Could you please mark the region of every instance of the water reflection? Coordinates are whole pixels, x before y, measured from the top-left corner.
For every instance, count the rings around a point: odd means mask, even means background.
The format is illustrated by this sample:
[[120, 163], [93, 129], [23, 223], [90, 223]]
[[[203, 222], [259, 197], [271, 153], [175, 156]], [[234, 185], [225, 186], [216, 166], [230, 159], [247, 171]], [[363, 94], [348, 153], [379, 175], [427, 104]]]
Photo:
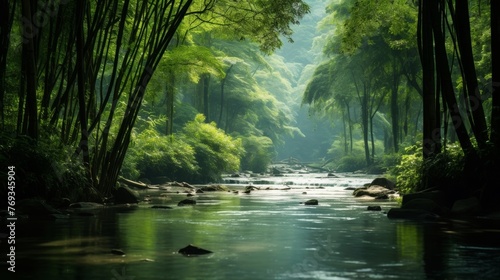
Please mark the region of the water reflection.
[[[210, 193], [197, 196], [198, 205], [178, 208], [175, 204], [185, 197], [181, 194], [171, 194], [168, 199], [160, 199], [161, 193], [151, 194], [155, 202], [174, 207], [171, 209], [152, 209], [146, 203], [134, 208], [108, 208], [93, 217], [76, 217], [64, 221], [19, 223], [16, 279], [33, 279], [33, 271], [41, 279], [357, 279], [427, 279], [469, 279], [473, 278], [492, 279], [500, 277], [498, 265], [500, 259], [499, 232], [491, 228], [476, 231], [477, 225], [457, 222], [418, 222], [389, 220], [383, 213], [366, 211], [367, 205], [381, 205], [385, 211], [397, 204], [390, 202], [356, 200], [342, 187], [309, 188], [304, 195], [305, 188], [295, 184], [290, 191], [254, 191], [251, 195], [227, 193]], [[176, 252], [189, 243], [215, 252], [209, 255], [197, 257], [184, 257]], [[319, 206], [305, 206], [300, 203], [313, 197], [321, 202]], [[120, 256], [110, 253], [113, 248], [122, 249], [127, 255]], [[365, 183], [362, 179], [351, 179], [356, 186]], [[6, 243], [2, 241], [0, 248], [3, 253], [6, 249]], [[5, 279], [5, 269], [1, 272], [1, 279]]]

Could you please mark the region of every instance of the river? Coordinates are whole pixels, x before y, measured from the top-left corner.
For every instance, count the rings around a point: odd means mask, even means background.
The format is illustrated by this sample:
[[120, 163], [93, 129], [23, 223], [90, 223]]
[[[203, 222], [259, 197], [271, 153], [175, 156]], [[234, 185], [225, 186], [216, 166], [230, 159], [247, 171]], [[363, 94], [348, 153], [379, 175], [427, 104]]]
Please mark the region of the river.
[[[208, 192], [194, 196], [197, 201], [195, 206], [178, 207], [177, 202], [187, 197], [184, 193], [163, 195], [161, 190], [142, 191], [141, 195], [151, 197], [151, 201], [134, 207], [108, 208], [97, 212], [95, 216], [77, 217], [53, 221], [19, 221], [16, 230], [16, 274], [8, 272], [4, 261], [0, 274], [2, 279], [252, 279], [500, 279], [500, 231], [464, 221], [423, 221], [389, 220], [384, 213], [398, 204], [393, 201], [381, 201], [353, 198], [347, 187], [358, 187], [373, 180], [368, 177], [345, 177], [333, 178], [320, 173], [263, 178], [232, 178], [228, 187], [241, 192]], [[214, 252], [207, 255], [187, 257], [176, 252], [190, 243]], [[245, 195], [241, 190], [249, 183], [262, 188], [291, 188], [287, 190], [257, 190]], [[310, 199], [318, 199], [319, 205], [310, 207], [300, 203]], [[368, 205], [380, 205], [383, 211], [366, 211]], [[173, 209], [151, 209], [152, 205], [170, 205]], [[111, 254], [110, 249], [122, 249], [125, 256]], [[3, 238], [0, 245], [5, 259], [6, 242]]]

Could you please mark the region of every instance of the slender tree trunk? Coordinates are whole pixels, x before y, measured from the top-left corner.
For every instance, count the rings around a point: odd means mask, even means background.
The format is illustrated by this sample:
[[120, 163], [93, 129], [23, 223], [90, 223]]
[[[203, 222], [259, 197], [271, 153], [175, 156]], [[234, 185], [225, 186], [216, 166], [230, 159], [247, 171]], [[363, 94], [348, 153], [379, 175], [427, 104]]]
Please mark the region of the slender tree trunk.
[[488, 134], [485, 116], [482, 104], [482, 99], [480, 95], [474, 61], [470, 31], [470, 27], [468, 1], [466, 0], [455, 0], [456, 5], [455, 16], [453, 22], [453, 26], [455, 27], [460, 55], [460, 59], [463, 78], [466, 82], [464, 87], [466, 100], [467, 114], [471, 116], [472, 122], [471, 124], [473, 132], [478, 144], [479, 148], [484, 148], [488, 140]]
[[499, 14], [500, 8], [500, 1], [496, 0], [492, 0], [490, 3], [491, 29], [491, 54], [492, 76], [492, 101], [491, 124], [491, 141], [492, 141], [496, 151], [500, 154], [500, 18]]
[[22, 66], [24, 75], [24, 81], [26, 84], [26, 95], [24, 112], [22, 133], [27, 135], [33, 139], [38, 139], [37, 101], [36, 90], [37, 85], [36, 66], [35, 40], [37, 36], [38, 32], [33, 22], [32, 12], [31, 1], [27, 0], [23, 0], [22, 3], [23, 31], [23, 38], [25, 41], [22, 46], [23, 60]]
[[438, 121], [436, 117], [438, 105], [436, 103], [435, 80], [433, 34], [431, 13], [433, 8], [431, 4], [435, 1], [423, 0], [419, 0], [419, 15], [417, 36], [418, 42], [418, 47], [421, 60], [423, 75], [423, 85], [422, 89], [423, 97], [423, 154], [424, 158], [428, 158], [440, 152], [440, 130]]
[[203, 74], [201, 79], [203, 84], [203, 114], [204, 114], [206, 118], [205, 120], [207, 123], [210, 122], [209, 109], [209, 89], [210, 75], [208, 74]]
[[373, 163], [375, 158], [375, 145], [373, 129], [373, 121], [374, 115], [372, 115], [369, 119], [370, 134], [371, 150], [371, 156], [370, 163]]
[[347, 100], [346, 102], [347, 116], [349, 128], [349, 137], [350, 153], [352, 153], [353, 149], [353, 140], [352, 125], [350, 109], [349, 103]]
[[445, 40], [440, 21], [440, 11], [437, 2], [433, 2], [434, 6], [431, 12], [434, 38], [435, 44], [437, 72], [440, 83], [440, 88], [449, 111], [457, 135], [462, 148], [466, 154], [473, 151], [473, 147], [465, 126], [463, 117], [460, 112], [453, 88], [453, 83], [451, 79], [451, 75], [447, 57]]
[[393, 143], [394, 152], [398, 153], [399, 147], [399, 121], [398, 92], [400, 80], [399, 71], [396, 70], [396, 58], [393, 58], [392, 65], [393, 78], [391, 90], [391, 100], [390, 104], [391, 108], [392, 129]]
[[342, 115], [343, 129], [344, 149], [344, 154], [347, 155], [349, 151], [348, 144], [347, 126], [348, 126], [347, 122], [346, 113], [343, 107], [341, 110]]
[[369, 132], [369, 122], [368, 101], [368, 95], [366, 85], [364, 85], [361, 105], [362, 121], [363, 137], [365, 154], [365, 158], [367, 166], [370, 166], [371, 163], [370, 158], [370, 153], [368, 136]]

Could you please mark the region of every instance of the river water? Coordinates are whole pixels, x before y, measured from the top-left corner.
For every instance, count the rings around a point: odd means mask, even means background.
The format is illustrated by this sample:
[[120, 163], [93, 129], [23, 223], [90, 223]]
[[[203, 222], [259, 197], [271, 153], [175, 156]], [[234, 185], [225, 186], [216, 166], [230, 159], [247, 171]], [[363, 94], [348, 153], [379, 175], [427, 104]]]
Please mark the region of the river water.
[[[351, 177], [329, 178], [324, 173], [265, 178], [231, 178], [230, 189], [240, 190], [238, 194], [231, 192], [208, 192], [196, 195], [197, 205], [178, 207], [177, 202], [187, 197], [182, 193], [162, 194], [161, 190], [142, 191], [141, 195], [151, 197], [151, 201], [135, 207], [107, 208], [97, 212], [95, 216], [81, 217], [52, 221], [19, 221], [16, 230], [16, 274], [8, 272], [4, 261], [0, 279], [255, 279], [500, 279], [500, 230], [467, 221], [421, 221], [389, 220], [384, 213], [392, 207], [398, 207], [395, 201], [379, 201], [353, 198], [347, 187], [358, 187], [373, 180], [366, 177]], [[186, 257], [176, 252], [190, 243], [215, 253], [202, 256]], [[245, 195], [241, 190], [249, 183], [262, 188], [291, 188], [287, 190], [257, 190]], [[318, 199], [319, 205], [310, 207], [300, 203], [310, 199]], [[366, 211], [368, 205], [380, 205], [383, 211]], [[151, 209], [152, 205], [170, 205], [173, 209]], [[1, 239], [2, 256], [5, 260], [6, 243], [5, 239]], [[122, 249], [125, 256], [111, 254], [110, 249]]]

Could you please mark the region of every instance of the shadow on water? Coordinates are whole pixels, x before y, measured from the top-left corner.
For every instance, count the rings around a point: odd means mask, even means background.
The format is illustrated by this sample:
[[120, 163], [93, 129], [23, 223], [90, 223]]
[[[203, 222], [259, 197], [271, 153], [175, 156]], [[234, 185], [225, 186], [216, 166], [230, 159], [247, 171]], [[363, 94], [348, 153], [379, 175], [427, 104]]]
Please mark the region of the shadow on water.
[[[319, 179], [301, 177], [290, 184], [287, 190], [257, 190], [248, 194], [228, 192], [215, 192], [200, 194], [194, 197], [198, 203], [194, 206], [177, 207], [177, 202], [185, 198], [185, 194], [149, 192], [152, 203], [142, 203], [137, 207], [104, 209], [94, 216], [52, 221], [19, 221], [16, 231], [16, 278], [10, 278], [5, 266], [1, 267], [1, 279], [32, 279], [34, 274], [39, 279], [325, 279], [474, 279], [500, 279], [500, 242], [498, 229], [483, 224], [461, 221], [414, 221], [390, 220], [381, 212], [366, 211], [367, 205], [380, 205], [384, 211], [397, 206], [396, 202], [355, 199], [345, 187], [358, 186], [370, 181], [370, 178], [329, 178], [325, 185], [315, 185]], [[176, 252], [190, 243], [209, 250], [215, 253], [196, 257], [186, 257]], [[1, 239], [0, 248], [4, 261], [7, 248], [6, 239]], [[309, 199], [317, 199], [320, 205], [310, 206], [300, 204]], [[169, 206], [173, 209], [151, 209], [152, 204]], [[111, 249], [122, 249], [125, 255], [112, 254]], [[230, 185], [231, 189], [241, 190], [245, 185]], [[282, 181], [273, 187], [284, 187]]]

